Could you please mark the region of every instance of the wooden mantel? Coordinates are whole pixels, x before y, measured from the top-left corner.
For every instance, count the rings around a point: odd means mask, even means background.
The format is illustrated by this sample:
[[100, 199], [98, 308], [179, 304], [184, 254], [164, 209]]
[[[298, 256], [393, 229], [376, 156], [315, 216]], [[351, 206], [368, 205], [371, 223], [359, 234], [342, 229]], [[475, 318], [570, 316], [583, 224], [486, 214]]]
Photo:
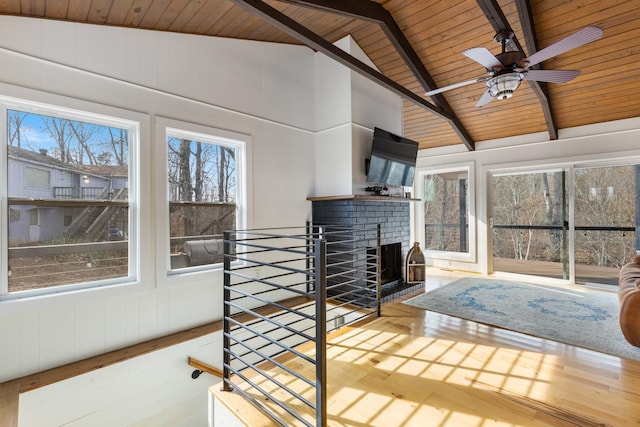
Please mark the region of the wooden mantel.
[[420, 201], [420, 199], [403, 197], [387, 196], [381, 196], [362, 194], [353, 194], [351, 195], [325, 196], [317, 197], [307, 197], [307, 200], [314, 202], [323, 201], [353, 200], [375, 201], [392, 202], [413, 202]]

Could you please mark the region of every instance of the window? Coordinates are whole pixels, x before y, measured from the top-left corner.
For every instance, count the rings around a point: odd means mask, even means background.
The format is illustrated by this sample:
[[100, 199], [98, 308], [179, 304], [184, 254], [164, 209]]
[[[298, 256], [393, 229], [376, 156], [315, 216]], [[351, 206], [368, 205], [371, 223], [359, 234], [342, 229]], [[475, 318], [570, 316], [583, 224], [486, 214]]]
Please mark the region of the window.
[[131, 281], [130, 242], [132, 222], [129, 182], [131, 144], [137, 140], [138, 124], [130, 121], [38, 104], [21, 103], [12, 100], [2, 106], [6, 121], [6, 159], [6, 201], [9, 214], [3, 224], [8, 227], [7, 239], [8, 273], [2, 281], [1, 292], [4, 296], [19, 296], [52, 291], [61, 286], [72, 289]]
[[50, 187], [50, 171], [28, 167], [24, 167], [25, 175], [25, 183], [26, 187], [48, 190]]
[[471, 260], [475, 260], [475, 224], [472, 214], [473, 203], [472, 164], [444, 170], [419, 171], [418, 191], [422, 196], [422, 202], [420, 211], [420, 220], [422, 224], [424, 248], [432, 258]]
[[244, 141], [218, 136], [214, 134], [196, 132], [166, 127], [168, 215], [170, 271], [187, 268], [220, 264], [223, 260], [223, 250], [222, 235], [223, 231], [237, 229], [243, 218], [239, 208], [239, 203], [242, 199], [240, 181], [244, 156]]
[[20, 221], [21, 214], [20, 210], [19, 210], [12, 208], [9, 211], [9, 221], [11, 222]]
[[36, 208], [29, 210], [29, 225], [32, 226], [38, 226], [39, 224], [39, 210]]
[[65, 227], [71, 225], [73, 218], [73, 209], [68, 207], [67, 207], [63, 210], [65, 210], [64, 215], [64, 219], [63, 223]]

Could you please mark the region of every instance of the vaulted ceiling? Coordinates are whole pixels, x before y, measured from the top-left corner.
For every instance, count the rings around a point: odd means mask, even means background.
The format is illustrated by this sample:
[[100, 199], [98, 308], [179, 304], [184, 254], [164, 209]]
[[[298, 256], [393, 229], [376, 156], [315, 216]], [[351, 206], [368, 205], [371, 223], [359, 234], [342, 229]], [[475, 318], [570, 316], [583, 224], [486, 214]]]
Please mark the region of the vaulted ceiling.
[[[640, 116], [640, 1], [634, 0], [307, 0], [0, 0], [0, 14], [13, 15], [201, 35], [307, 45], [328, 55], [403, 96], [404, 135], [419, 142], [422, 148], [463, 144], [472, 151], [482, 141], [531, 133], [546, 132], [550, 140], [558, 139], [558, 129]], [[510, 99], [493, 101], [482, 107], [475, 106], [486, 89], [482, 81], [430, 96], [425, 92], [456, 83], [487, 76], [487, 69], [462, 53], [469, 48], [485, 47], [495, 54], [501, 53], [501, 46], [493, 40], [497, 32], [508, 30], [514, 33], [514, 47], [520, 47], [528, 56], [588, 26], [595, 26], [604, 30], [602, 38], [539, 63], [540, 69], [581, 70], [581, 75], [567, 83], [523, 82]], [[332, 46], [332, 42], [350, 34], [378, 68], [372, 69]]]

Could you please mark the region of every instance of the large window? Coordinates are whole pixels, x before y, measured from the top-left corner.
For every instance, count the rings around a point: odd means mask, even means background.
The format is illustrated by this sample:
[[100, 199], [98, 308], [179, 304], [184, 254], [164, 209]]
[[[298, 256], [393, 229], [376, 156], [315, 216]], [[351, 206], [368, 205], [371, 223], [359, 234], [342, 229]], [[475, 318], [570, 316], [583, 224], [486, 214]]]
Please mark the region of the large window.
[[236, 230], [240, 221], [239, 204], [242, 188], [239, 178], [243, 165], [243, 141], [218, 136], [212, 133], [202, 133], [166, 127], [168, 211], [170, 270], [177, 270], [187, 268], [220, 264], [222, 260], [223, 249], [222, 234], [224, 230]]
[[567, 250], [568, 204], [566, 180], [566, 172], [562, 170], [541, 171], [499, 174], [494, 174], [492, 178], [492, 200], [491, 223], [493, 230], [493, 254], [494, 270], [551, 277], [562, 279], [569, 279]]
[[640, 226], [640, 211], [638, 207], [640, 191], [640, 164], [597, 167], [581, 167], [575, 169], [574, 187], [575, 209], [574, 245], [575, 259], [575, 281], [583, 283], [605, 283], [617, 285], [620, 268], [628, 261], [640, 247], [637, 230]]
[[424, 246], [430, 257], [449, 259], [459, 259], [470, 260], [475, 259], [475, 228], [472, 214], [473, 202], [472, 164], [444, 170], [423, 171], [419, 173], [418, 190], [422, 200], [421, 213], [421, 221], [423, 226]]
[[62, 286], [74, 288], [100, 285], [131, 280], [134, 269], [131, 262], [129, 242], [133, 226], [129, 184], [131, 148], [137, 137], [137, 124], [129, 121], [40, 105], [20, 104], [4, 104], [6, 149], [5, 185], [1, 190], [7, 197], [3, 229], [7, 229], [5, 245], [8, 262], [1, 289], [5, 296], [16, 296], [53, 291]]
[[638, 208], [640, 176], [640, 165], [577, 166], [573, 165], [562, 169], [537, 171], [494, 173], [491, 180], [492, 197], [491, 218], [493, 229], [493, 268], [497, 271], [543, 276], [574, 281], [578, 283], [617, 284], [619, 268], [640, 248], [637, 231], [640, 227], [640, 212]]

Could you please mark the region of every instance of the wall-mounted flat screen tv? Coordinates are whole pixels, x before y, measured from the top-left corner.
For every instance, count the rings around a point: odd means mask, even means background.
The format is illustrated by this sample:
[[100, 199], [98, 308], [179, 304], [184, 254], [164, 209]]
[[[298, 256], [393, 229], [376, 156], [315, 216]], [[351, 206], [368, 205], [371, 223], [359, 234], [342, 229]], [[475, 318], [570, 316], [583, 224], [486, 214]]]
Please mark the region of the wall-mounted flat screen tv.
[[367, 174], [367, 183], [397, 186], [412, 186], [413, 184], [418, 147], [417, 142], [391, 133], [376, 127], [374, 130], [374, 134], [370, 159]]

